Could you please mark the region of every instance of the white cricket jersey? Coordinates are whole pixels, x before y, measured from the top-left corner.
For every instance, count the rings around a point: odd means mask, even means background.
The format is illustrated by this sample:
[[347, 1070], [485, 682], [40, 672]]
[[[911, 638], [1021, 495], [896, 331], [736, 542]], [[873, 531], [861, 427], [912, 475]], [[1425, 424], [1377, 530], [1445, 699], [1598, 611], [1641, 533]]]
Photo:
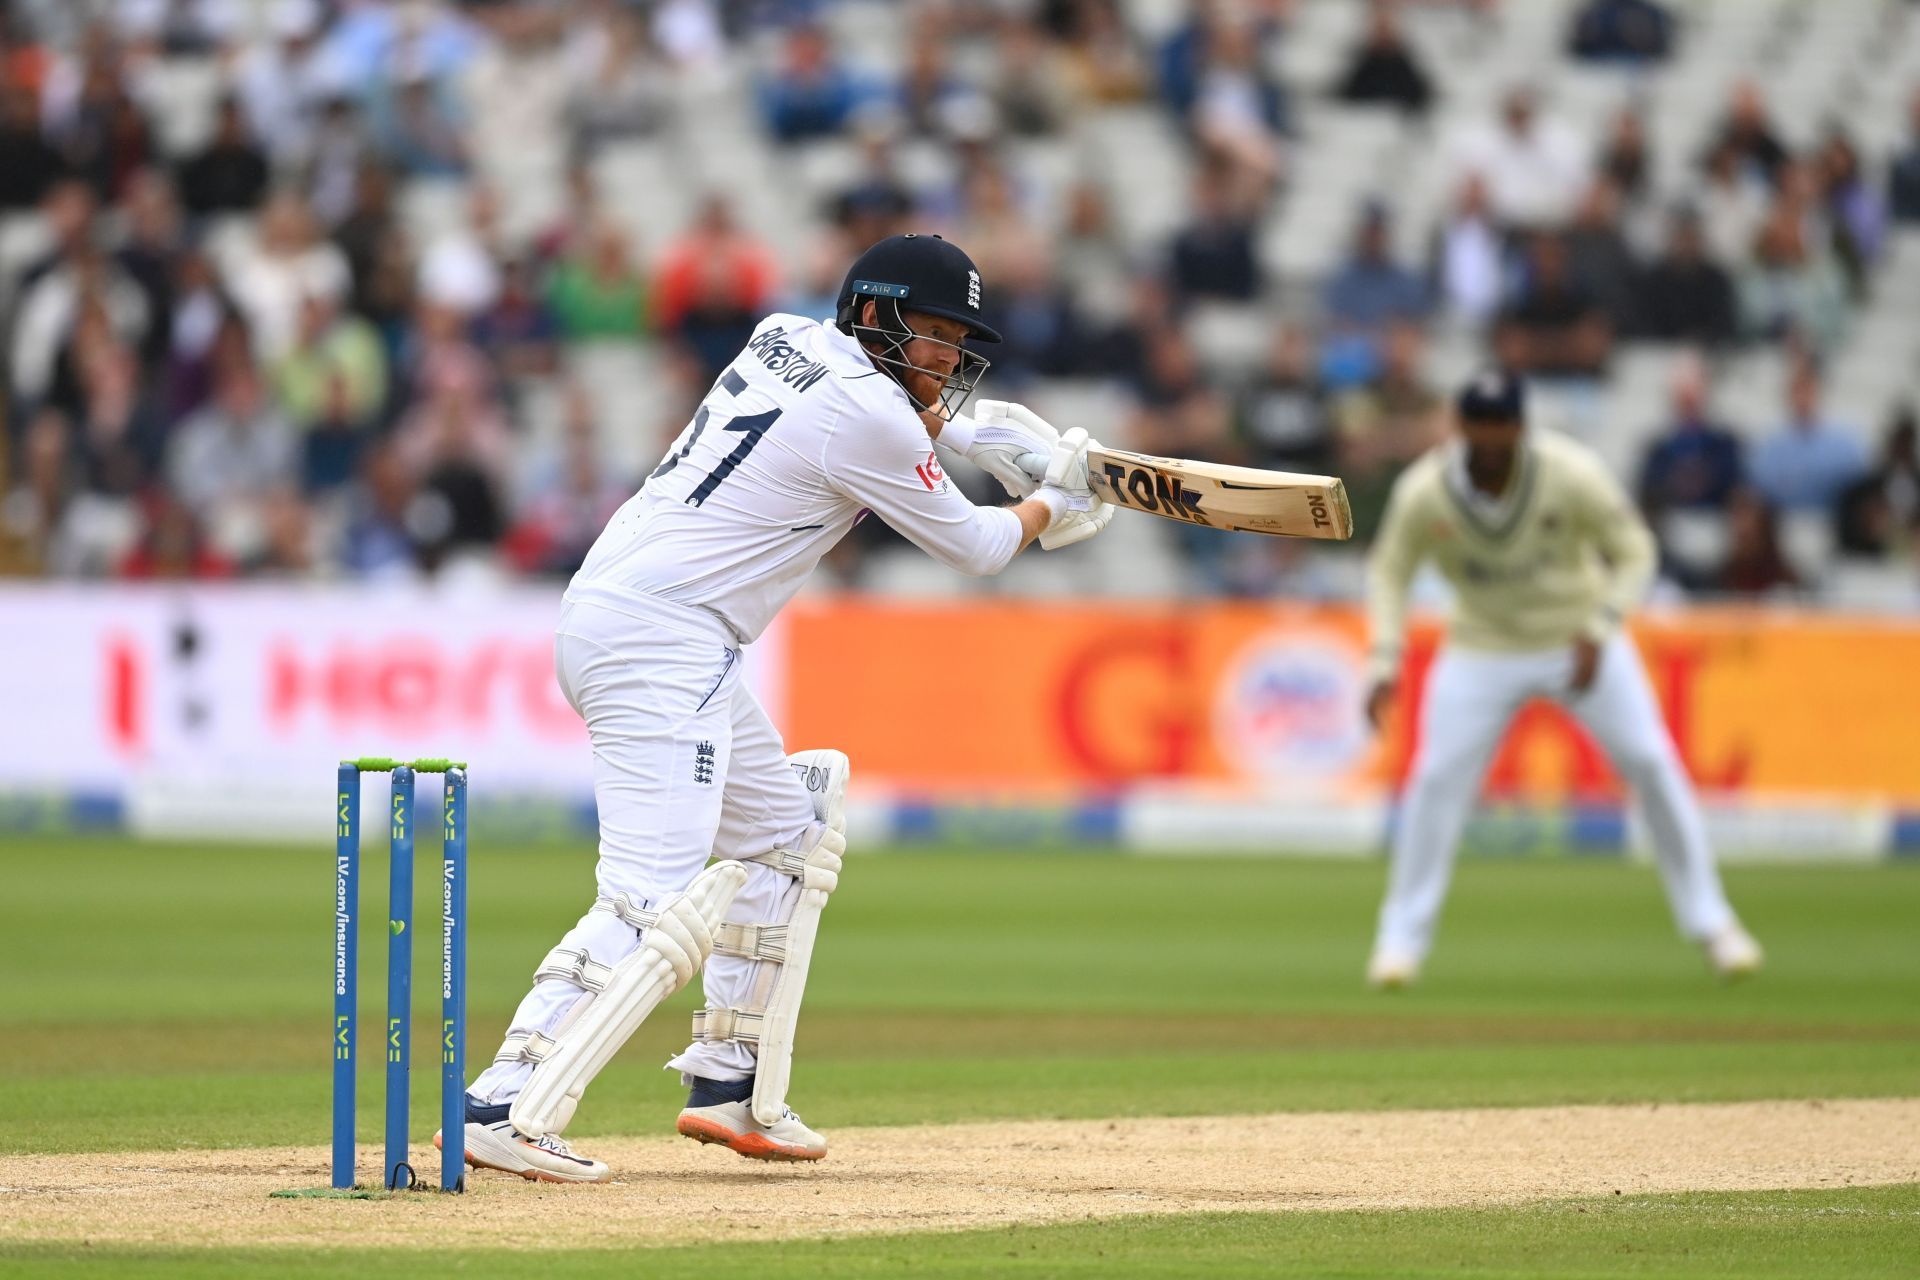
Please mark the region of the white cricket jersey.
[[1415, 570], [1424, 561], [1432, 561], [1455, 590], [1449, 642], [1465, 649], [1516, 652], [1561, 648], [1580, 634], [1599, 640], [1618, 626], [1646, 589], [1656, 563], [1654, 539], [1603, 461], [1585, 446], [1549, 431], [1528, 431], [1507, 493], [1496, 499], [1478, 493], [1468, 481], [1458, 440], [1437, 447], [1409, 466], [1396, 482], [1369, 558], [1369, 606], [1376, 673], [1384, 678], [1397, 669], [1405, 626], [1405, 599]]
[[763, 319], [644, 486], [609, 521], [570, 584], [565, 597], [632, 612], [654, 599], [715, 613], [741, 643], [756, 639], [826, 553], [869, 510], [948, 567], [975, 575], [997, 573], [1021, 547], [1021, 523], [1010, 509], [977, 507], [949, 482], [935, 457], [927, 429], [899, 384], [874, 366], [857, 342], [829, 325], [795, 315], [776, 314]]

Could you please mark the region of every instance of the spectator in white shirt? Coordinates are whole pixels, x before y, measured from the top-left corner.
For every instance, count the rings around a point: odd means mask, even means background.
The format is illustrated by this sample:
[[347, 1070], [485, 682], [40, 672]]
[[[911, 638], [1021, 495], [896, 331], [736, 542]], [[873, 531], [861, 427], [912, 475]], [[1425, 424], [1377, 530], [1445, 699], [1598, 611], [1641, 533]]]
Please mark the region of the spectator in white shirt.
[[1521, 86], [1506, 94], [1499, 121], [1470, 128], [1457, 139], [1454, 155], [1458, 170], [1485, 178], [1493, 214], [1506, 229], [1532, 229], [1564, 222], [1585, 185], [1589, 164], [1587, 140], [1561, 119], [1541, 114], [1533, 90]]
[[1433, 270], [1439, 294], [1450, 317], [1476, 327], [1482, 326], [1497, 311], [1503, 300], [1505, 268], [1501, 235], [1493, 222], [1485, 182], [1478, 174], [1469, 174], [1461, 183], [1456, 203], [1437, 231], [1433, 255]]
[[312, 141], [317, 109], [329, 90], [321, 61], [313, 55], [322, 15], [315, 0], [278, 0], [271, 8], [271, 34], [239, 52], [230, 63], [232, 86], [243, 104], [254, 135], [269, 153], [285, 164], [304, 160]]
[[1744, 265], [1752, 258], [1754, 242], [1767, 215], [1767, 195], [1764, 187], [1749, 176], [1737, 149], [1729, 143], [1718, 144], [1706, 157], [1701, 184], [1691, 195], [1687, 202], [1699, 210], [1710, 256], [1733, 269]]
[[417, 274], [420, 297], [468, 317], [493, 306], [501, 290], [499, 264], [506, 256], [501, 246], [498, 195], [488, 183], [476, 182], [471, 185], [466, 219], [436, 235], [422, 256]]
[[272, 362], [290, 351], [297, 337], [302, 305], [308, 297], [345, 298], [351, 281], [348, 263], [339, 248], [319, 236], [310, 208], [298, 193], [284, 189], [270, 200], [261, 217], [256, 238], [224, 255], [223, 277], [254, 338], [256, 353], [263, 362]]
[[75, 372], [75, 339], [83, 314], [95, 309], [118, 339], [129, 344], [141, 344], [156, 319], [140, 286], [89, 235], [83, 235], [23, 293], [14, 317], [9, 366], [12, 392], [26, 402], [35, 404], [48, 397], [71, 404]]

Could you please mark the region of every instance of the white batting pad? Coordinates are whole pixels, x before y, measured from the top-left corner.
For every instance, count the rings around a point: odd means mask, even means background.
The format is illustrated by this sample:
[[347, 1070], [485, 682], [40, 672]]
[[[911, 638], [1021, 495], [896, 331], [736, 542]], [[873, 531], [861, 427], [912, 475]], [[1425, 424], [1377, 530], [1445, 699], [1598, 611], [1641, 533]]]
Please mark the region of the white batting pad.
[[[531, 1139], [562, 1132], [569, 1122], [586, 1087], [656, 1006], [691, 981], [713, 950], [715, 930], [746, 880], [746, 870], [735, 863], [720, 861], [706, 868], [682, 894], [669, 899], [655, 912], [637, 912], [622, 900], [605, 907], [644, 931], [637, 949], [609, 970], [583, 972], [588, 961], [554, 953], [543, 966], [572, 970], [567, 974], [591, 992], [542, 1044], [527, 1044], [521, 1052], [536, 1064], [530, 1078], [511, 1106], [509, 1117], [514, 1128]], [[590, 983], [603, 980], [605, 985], [596, 990]]]
[[795, 1032], [822, 909], [837, 883], [845, 848], [845, 795], [851, 765], [844, 753], [823, 749], [792, 753], [789, 761], [809, 791], [817, 820], [826, 825], [812, 848], [778, 850], [753, 858], [801, 881], [802, 893], [782, 933], [766, 926], [726, 938], [726, 945], [744, 955], [750, 946], [753, 957], [780, 962], [762, 1009], [709, 1009], [696, 1016], [694, 1032], [698, 1038], [757, 1041], [757, 1063], [751, 1107], [756, 1122], [771, 1127], [785, 1114]]
[[[804, 888], [787, 927], [786, 955], [761, 1019], [752, 1108], [755, 1120], [766, 1127], [776, 1124], [785, 1113], [795, 1033], [820, 917], [831, 888], [812, 887], [809, 874], [802, 874]], [[808, 857], [808, 872], [827, 871], [837, 880], [841, 852], [845, 847], [844, 837], [830, 829]]]

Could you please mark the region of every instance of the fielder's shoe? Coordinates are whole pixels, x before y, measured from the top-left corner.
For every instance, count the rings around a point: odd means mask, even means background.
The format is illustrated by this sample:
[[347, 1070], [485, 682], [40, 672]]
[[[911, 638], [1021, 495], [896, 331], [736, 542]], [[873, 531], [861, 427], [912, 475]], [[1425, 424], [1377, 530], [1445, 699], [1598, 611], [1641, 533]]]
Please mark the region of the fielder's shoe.
[[1371, 956], [1367, 969], [1367, 982], [1376, 989], [1390, 991], [1402, 990], [1414, 984], [1420, 976], [1420, 960], [1410, 953], [1385, 947], [1376, 947]]
[[749, 1103], [753, 1087], [752, 1077], [737, 1081], [715, 1081], [693, 1076], [682, 1076], [691, 1088], [688, 1103], [677, 1119], [677, 1132], [700, 1142], [723, 1145], [746, 1158], [774, 1161], [816, 1161], [826, 1156], [826, 1138], [807, 1127], [790, 1109], [771, 1127], [760, 1125], [753, 1117]]
[[[465, 1158], [468, 1165], [511, 1173], [529, 1180], [556, 1182], [607, 1182], [611, 1178], [609, 1167], [603, 1162], [573, 1153], [564, 1140], [552, 1134], [534, 1141], [514, 1130], [508, 1118], [510, 1104], [484, 1105], [466, 1097]], [[442, 1134], [436, 1130], [433, 1141], [436, 1149], [442, 1146]]]
[[1739, 923], [1733, 923], [1712, 935], [1704, 943], [1710, 963], [1718, 976], [1727, 980], [1735, 980], [1753, 975], [1761, 968], [1764, 960], [1764, 952], [1755, 939]]

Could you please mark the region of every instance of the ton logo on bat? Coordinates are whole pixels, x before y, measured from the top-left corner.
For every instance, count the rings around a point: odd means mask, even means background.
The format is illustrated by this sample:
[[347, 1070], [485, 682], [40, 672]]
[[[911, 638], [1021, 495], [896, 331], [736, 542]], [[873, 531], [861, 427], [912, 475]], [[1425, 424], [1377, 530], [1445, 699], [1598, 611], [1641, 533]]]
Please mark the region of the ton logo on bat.
[[1184, 519], [1204, 526], [1213, 527], [1201, 509], [1202, 494], [1186, 487], [1178, 478], [1144, 467], [1129, 467], [1107, 461], [1101, 468], [1112, 485], [1116, 497], [1148, 511]]

